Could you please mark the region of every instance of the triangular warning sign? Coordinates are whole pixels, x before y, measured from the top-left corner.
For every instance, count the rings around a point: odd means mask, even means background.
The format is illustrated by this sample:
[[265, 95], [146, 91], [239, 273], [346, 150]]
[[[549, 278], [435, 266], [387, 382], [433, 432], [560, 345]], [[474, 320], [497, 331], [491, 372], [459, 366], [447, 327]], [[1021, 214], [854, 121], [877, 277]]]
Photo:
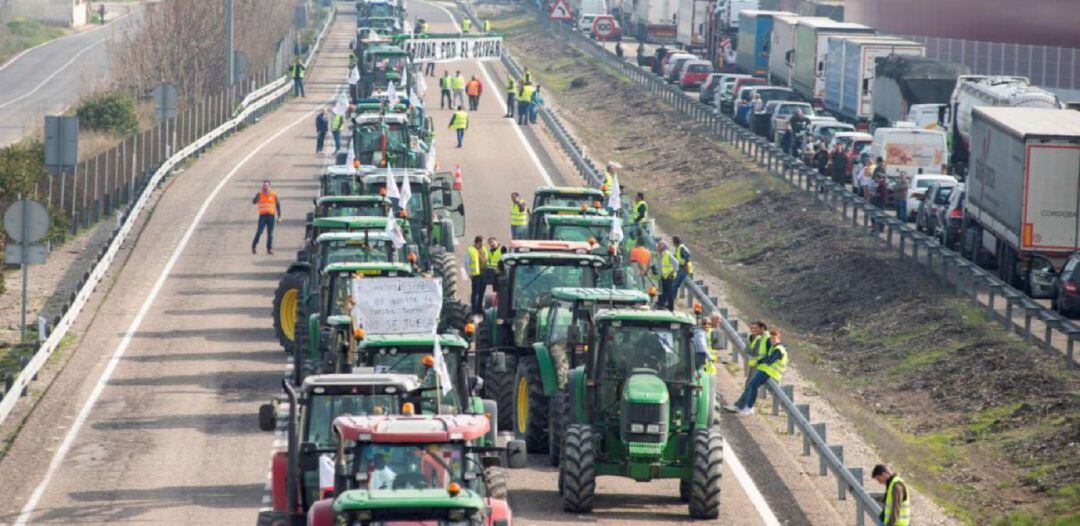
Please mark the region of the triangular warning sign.
[[556, 0], [552, 7], [551, 11], [549, 14], [549, 19], [556, 20], [572, 20], [573, 18], [571, 9], [565, 0]]

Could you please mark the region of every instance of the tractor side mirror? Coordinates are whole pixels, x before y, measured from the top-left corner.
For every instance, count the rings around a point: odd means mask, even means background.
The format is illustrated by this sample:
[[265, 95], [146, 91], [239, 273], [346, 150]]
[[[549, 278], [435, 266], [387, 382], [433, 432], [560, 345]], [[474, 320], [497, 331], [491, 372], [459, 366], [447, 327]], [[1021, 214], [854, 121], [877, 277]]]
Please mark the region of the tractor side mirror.
[[300, 459], [301, 469], [305, 471], [316, 470], [318, 467], [317, 444], [310, 442], [305, 442], [300, 444]]
[[276, 410], [273, 404], [269, 403], [260, 405], [259, 410], [259, 428], [263, 431], [272, 431], [276, 429]]

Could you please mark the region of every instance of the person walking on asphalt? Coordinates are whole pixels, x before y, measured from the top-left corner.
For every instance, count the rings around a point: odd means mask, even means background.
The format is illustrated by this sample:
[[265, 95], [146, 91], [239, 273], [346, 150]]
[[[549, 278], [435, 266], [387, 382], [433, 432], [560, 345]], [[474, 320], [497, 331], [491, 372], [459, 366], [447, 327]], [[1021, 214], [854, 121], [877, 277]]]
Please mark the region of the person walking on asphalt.
[[335, 154], [340, 151], [341, 145], [341, 134], [344, 124], [344, 115], [340, 114], [334, 113], [330, 120], [330, 129], [335, 145]]
[[487, 247], [485, 255], [486, 256], [487, 266], [485, 273], [485, 281], [491, 285], [493, 292], [497, 293], [498, 287], [497, 281], [500, 270], [499, 266], [504, 249], [495, 237], [489, 237], [487, 241]]
[[274, 224], [281, 221], [281, 206], [277, 194], [273, 191], [269, 180], [264, 180], [261, 189], [252, 200], [253, 204], [257, 205], [259, 217], [258, 222], [257, 231], [251, 245], [252, 254], [256, 254], [256, 247], [265, 228], [267, 234], [266, 245], [267, 253], [273, 255], [272, 247]]
[[506, 99], [507, 113], [504, 117], [512, 118], [514, 117], [515, 101], [517, 94], [517, 86], [514, 77], [508, 75], [506, 89]]
[[530, 82], [523, 82], [517, 97], [518, 109], [518, 125], [527, 125], [529, 122], [530, 108], [535, 88]]
[[511, 194], [511, 200], [509, 221], [511, 229], [511, 239], [525, 239], [527, 236], [527, 231], [529, 211], [528, 205], [525, 201], [516, 191]]
[[636, 52], [637, 64], [642, 67], [645, 63], [645, 57], [644, 59], [645, 51], [644, 44], [639, 42]]
[[469, 120], [468, 113], [459, 105], [456, 111], [452, 115], [448, 127], [456, 132], [457, 144], [457, 148], [461, 148], [465, 132], [469, 125]]
[[621, 41], [617, 41], [614, 50], [616, 55], [619, 60], [622, 60], [624, 56], [624, 52], [622, 47], [621, 45]]
[[444, 75], [439, 78], [440, 94], [440, 109], [447, 107], [453, 108], [452, 93], [452, 79], [449, 75], [448, 70], [444, 70]]
[[691, 251], [686, 247], [678, 236], [674, 236], [672, 239], [675, 246], [675, 257], [679, 264], [678, 269], [673, 287], [673, 296], [677, 293], [688, 276], [693, 274], [693, 264], [691, 260]]
[[758, 360], [755, 371], [740, 397], [734, 404], [725, 406], [725, 410], [745, 416], [753, 414], [753, 407], [758, 397], [758, 390], [771, 379], [777, 382], [781, 381], [783, 373], [788, 363], [788, 353], [781, 340], [780, 332], [773, 329], [770, 333], [770, 344], [765, 356]]
[[327, 110], [324, 106], [320, 111], [316, 118], [316, 153], [323, 154], [325, 139], [326, 135], [328, 131], [329, 125], [327, 114]]
[[451, 78], [451, 86], [453, 93], [453, 107], [462, 107], [465, 103], [464, 97], [465, 87], [465, 81], [460, 71], [457, 71], [455, 76]]
[[670, 250], [666, 243], [661, 240], [657, 244], [657, 248], [660, 253], [660, 261], [661, 267], [660, 274], [661, 292], [657, 304], [660, 309], [673, 310], [676, 292], [674, 285], [679, 269], [679, 263], [676, 257]]
[[471, 289], [470, 302], [472, 314], [482, 314], [483, 300], [486, 284], [484, 271], [487, 266], [486, 257], [486, 251], [483, 245], [483, 237], [478, 235], [474, 239], [474, 243], [467, 249], [466, 265], [471, 281]]
[[886, 487], [884, 505], [879, 519], [884, 526], [906, 526], [910, 525], [911, 508], [910, 495], [905, 481], [883, 464], [877, 464], [872, 471], [872, 478]]
[[537, 115], [540, 108], [544, 103], [541, 92], [541, 85], [537, 83], [535, 91], [530, 101], [529, 110], [529, 121], [531, 124], [535, 124], [537, 119]]
[[469, 101], [469, 111], [478, 111], [478, 106], [483, 89], [482, 85], [475, 75], [473, 75], [466, 85], [466, 91]]
[[304, 77], [306, 69], [298, 57], [296, 57], [290, 69], [290, 75], [293, 80], [294, 88], [294, 95], [300, 97], [305, 97], [304, 84]]

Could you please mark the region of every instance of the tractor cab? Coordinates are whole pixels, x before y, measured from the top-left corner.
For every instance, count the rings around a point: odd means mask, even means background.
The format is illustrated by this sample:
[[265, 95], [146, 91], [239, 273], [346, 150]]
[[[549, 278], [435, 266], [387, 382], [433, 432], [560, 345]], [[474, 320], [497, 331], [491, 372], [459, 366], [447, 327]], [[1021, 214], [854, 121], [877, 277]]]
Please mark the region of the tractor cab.
[[357, 2], [357, 14], [358, 20], [373, 18], [403, 18], [404, 14], [404, 10], [401, 4], [396, 1], [374, 0], [374, 1]]
[[462, 337], [452, 334], [443, 334], [438, 337], [449, 376], [452, 390], [445, 395], [438, 389], [445, 386], [438, 385], [438, 376], [434, 368], [434, 347], [436, 335], [372, 335], [360, 339], [356, 347], [354, 362], [362, 367], [369, 367], [378, 372], [417, 375], [425, 389], [425, 398], [417, 407], [417, 412], [424, 414], [443, 414], [484, 413], [481, 405], [473, 406], [470, 394], [473, 391], [466, 359], [468, 344]]
[[401, 416], [340, 416], [334, 422], [334, 431], [338, 437], [338, 447], [333, 459], [333, 481], [323, 481], [333, 489], [333, 497], [321, 500], [309, 511], [308, 524], [331, 526], [338, 524], [381, 524], [398, 521], [450, 524], [510, 524], [510, 511], [507, 503], [506, 474], [496, 461], [498, 457], [484, 456], [490, 448], [476, 445], [490, 430], [489, 419], [483, 415], [411, 415], [412, 407], [405, 407]]
[[359, 193], [359, 187], [355, 175], [356, 173], [355, 168], [343, 164], [328, 166], [325, 170], [320, 179], [320, 196], [340, 196], [355, 195]]
[[383, 196], [373, 195], [338, 195], [321, 197], [316, 200], [316, 208], [312, 218], [353, 216], [370, 217], [385, 217], [390, 209], [391, 201]]
[[544, 186], [536, 189], [532, 207], [534, 211], [546, 206], [555, 206], [577, 208], [583, 205], [589, 208], [603, 208], [605, 198], [602, 192], [598, 189], [586, 187], [564, 187]]
[[464, 207], [460, 190], [454, 188], [453, 175], [449, 172], [434, 173], [420, 169], [395, 169], [391, 170], [373, 168], [360, 171], [363, 193], [378, 195], [387, 195], [386, 183], [391, 177], [399, 188], [407, 178], [413, 195], [405, 207], [413, 233], [418, 233], [417, 242], [423, 245], [441, 247], [447, 251], [453, 252], [454, 238], [464, 236]]
[[[413, 375], [397, 374], [376, 374], [367, 370], [357, 374], [335, 374], [308, 376], [297, 389], [285, 383], [286, 398], [259, 406], [259, 426], [264, 431], [272, 431], [278, 428], [277, 416], [279, 403], [287, 403], [288, 415], [285, 423], [287, 442], [286, 448], [275, 450], [272, 455], [271, 474], [272, 515], [289, 521], [288, 510], [301, 514], [323, 495], [319, 483], [319, 464], [321, 455], [332, 455], [337, 449], [337, 435], [333, 433], [332, 425], [335, 418], [344, 415], [383, 415], [397, 413], [404, 403], [417, 400], [420, 395], [421, 380]], [[296, 481], [293, 492], [289, 491], [289, 480]]]
[[352, 118], [352, 145], [354, 157], [362, 165], [373, 166], [382, 168], [391, 167], [403, 168], [424, 166], [426, 162], [426, 145], [422, 149], [420, 139], [411, 133], [408, 115], [403, 113], [362, 113]]
[[529, 219], [529, 239], [548, 239], [543, 235], [546, 228], [546, 218], [553, 216], [576, 216], [580, 215], [591, 216], [608, 216], [608, 211], [604, 208], [582, 204], [576, 207], [572, 206], [546, 205], [532, 209]]
[[324, 265], [343, 262], [358, 262], [363, 263], [382, 262], [411, 263], [416, 257], [414, 253], [409, 252], [407, 247], [396, 249], [391, 238], [384, 230], [365, 230], [349, 232], [329, 232], [320, 235], [315, 243], [319, 250], [315, 260]]
[[[373, 42], [364, 45], [360, 65], [361, 81], [358, 85], [358, 98], [384, 97], [391, 81], [400, 90], [405, 91], [408, 84], [408, 76], [409, 54], [402, 48], [391, 44], [380, 42]], [[382, 35], [392, 35], [396, 31], [386, 29], [382, 26], [393, 26], [398, 23], [395, 19], [377, 19], [370, 19], [370, 27], [374, 33]]]
[[[602, 254], [606, 253], [613, 242], [611, 238], [612, 228], [617, 218], [605, 215], [550, 215], [544, 218], [544, 225], [538, 237], [542, 239], [583, 242], [590, 243], [592, 253]], [[616, 250], [621, 252], [621, 248], [615, 243]]]
[[[586, 340], [569, 339], [574, 346], [585, 340], [588, 352], [582, 364], [570, 370], [567, 387], [560, 395], [568, 406], [552, 440], [561, 445], [562, 473], [560, 477], [564, 509], [575, 512], [590, 511], [596, 476], [605, 475], [626, 477], [639, 481], [668, 478], [680, 478], [680, 496], [689, 503], [690, 514], [696, 518], [716, 518], [718, 511], [719, 478], [722, 460], [722, 440], [718, 426], [719, 415], [714, 376], [704, 374], [706, 351], [703, 337], [694, 317], [680, 312], [632, 309], [606, 309], [595, 312], [592, 328]], [[589, 458], [588, 462], [579, 465], [577, 459]], [[710, 486], [698, 492], [699, 485]]]

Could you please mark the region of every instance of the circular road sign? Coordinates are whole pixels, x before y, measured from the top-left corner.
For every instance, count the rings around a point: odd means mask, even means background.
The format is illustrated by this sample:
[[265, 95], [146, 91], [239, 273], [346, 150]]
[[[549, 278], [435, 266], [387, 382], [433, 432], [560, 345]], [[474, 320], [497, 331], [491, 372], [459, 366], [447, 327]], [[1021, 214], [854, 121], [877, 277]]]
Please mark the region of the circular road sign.
[[[31, 200], [22, 200], [12, 203], [6, 210], [4, 216], [4, 227], [9, 236], [17, 243], [33, 243], [39, 241], [48, 231], [50, 222], [47, 210], [42, 204]], [[24, 239], [24, 217], [26, 237]]]
[[599, 39], [606, 39], [611, 38], [615, 35], [616, 29], [616, 24], [613, 16], [598, 16], [594, 21], [592, 29], [595, 37]]

